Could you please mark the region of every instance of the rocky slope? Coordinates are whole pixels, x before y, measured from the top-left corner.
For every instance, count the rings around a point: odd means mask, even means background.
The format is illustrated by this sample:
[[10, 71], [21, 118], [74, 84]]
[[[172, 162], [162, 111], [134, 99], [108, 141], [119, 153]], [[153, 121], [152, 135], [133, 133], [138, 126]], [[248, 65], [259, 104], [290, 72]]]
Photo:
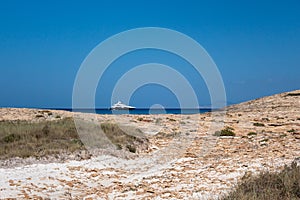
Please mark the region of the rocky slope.
[[[190, 115], [125, 115], [119, 116], [105, 115], [79, 114], [75, 117], [83, 118], [101, 122], [106, 121], [137, 127], [149, 137], [150, 147], [148, 151], [137, 155], [134, 159], [125, 159], [117, 156], [107, 155], [94, 156], [90, 159], [81, 161], [67, 161], [63, 163], [36, 164], [7, 169], [0, 169], [0, 198], [43, 198], [64, 199], [68, 198], [81, 199], [204, 199], [216, 198], [231, 189], [239, 179], [262, 170], [280, 170], [285, 164], [289, 164], [296, 158], [300, 157], [300, 90], [259, 99], [228, 107], [225, 112]], [[0, 109], [0, 120], [14, 120], [19, 119], [34, 120], [53, 120], [58, 118], [52, 116], [69, 117], [74, 114], [61, 111], [54, 111], [50, 117], [47, 113], [43, 113], [44, 116], [36, 118], [43, 111], [22, 109]], [[234, 132], [236, 136], [213, 136], [214, 132], [223, 129], [219, 126], [212, 126], [217, 123], [222, 124]]]

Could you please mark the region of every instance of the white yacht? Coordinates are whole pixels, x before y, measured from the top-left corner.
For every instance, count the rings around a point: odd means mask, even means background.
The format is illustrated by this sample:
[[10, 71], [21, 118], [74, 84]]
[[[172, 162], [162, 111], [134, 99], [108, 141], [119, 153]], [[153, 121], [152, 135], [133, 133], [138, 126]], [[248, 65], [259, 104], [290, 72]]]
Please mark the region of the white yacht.
[[130, 110], [135, 109], [135, 107], [124, 104], [120, 101], [117, 102], [117, 103], [112, 106], [111, 105], [111, 110]]

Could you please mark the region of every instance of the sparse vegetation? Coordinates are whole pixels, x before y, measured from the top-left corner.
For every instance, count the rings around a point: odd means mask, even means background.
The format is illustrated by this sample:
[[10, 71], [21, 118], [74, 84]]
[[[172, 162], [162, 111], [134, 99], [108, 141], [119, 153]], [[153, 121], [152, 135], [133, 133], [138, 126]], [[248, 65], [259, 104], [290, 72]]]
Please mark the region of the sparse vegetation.
[[72, 119], [63, 119], [63, 120], [43, 122], [35, 123], [31, 123], [23, 121], [4, 121], [0, 122], [0, 159], [4, 159], [12, 157], [23, 157], [34, 156], [38, 157], [50, 154], [58, 154], [63, 150], [72, 152], [78, 149], [84, 149], [82, 143], [73, 141], [80, 141], [74, 123]]
[[255, 132], [250, 132], [246, 135], [251, 136], [257, 135], [257, 133]]
[[300, 167], [294, 161], [291, 166], [287, 166], [280, 172], [275, 173], [268, 172], [264, 172], [256, 176], [251, 176], [247, 178], [242, 178], [242, 180], [237, 186], [234, 190], [224, 197], [220, 198], [220, 200], [267, 200], [271, 199], [282, 200], [293, 200], [300, 199]]
[[20, 135], [17, 135], [13, 133], [12, 133], [8, 135], [7, 134], [4, 138], [3, 136], [3, 141], [6, 143], [11, 143], [17, 141], [21, 140], [20, 139]]
[[141, 121], [145, 120], [141, 117], [140, 117], [136, 120]]
[[216, 131], [214, 135], [215, 136], [235, 136], [235, 133], [232, 131], [235, 130], [231, 127], [227, 127], [225, 128], [220, 131]]
[[[48, 155], [60, 154], [62, 152], [73, 152], [77, 150], [84, 150], [85, 148], [83, 143], [79, 137], [74, 122], [72, 118], [66, 118], [52, 121], [44, 121], [33, 123], [22, 121], [0, 121], [0, 160], [15, 157], [30, 157], [28, 156], [40, 157]], [[116, 149], [123, 149], [132, 152], [137, 152], [138, 146], [142, 144], [146, 147], [147, 139], [142, 137], [142, 134], [140, 130], [132, 129], [128, 129], [132, 135], [129, 135], [123, 131], [115, 124], [103, 123], [105, 124], [97, 124], [89, 122], [83, 122], [79, 128], [86, 130], [87, 134], [92, 136], [91, 140], [99, 139], [98, 140], [93, 142], [99, 144], [99, 140], [103, 140], [103, 143], [107, 143], [100, 134], [102, 128], [104, 133], [110, 141], [112, 143], [116, 146]], [[99, 146], [94, 145], [93, 147], [104, 147], [97, 145]]]
[[287, 136], [287, 134], [282, 134], [278, 137], [283, 138]]
[[166, 119], [168, 119], [170, 121], [175, 122], [177, 120], [172, 118], [167, 117]]
[[265, 126], [263, 123], [256, 122], [252, 124], [255, 126], [261, 127]]
[[101, 123], [101, 128], [107, 137], [117, 148], [118, 149], [126, 149], [133, 153], [136, 153], [138, 148], [136, 147], [140, 146], [144, 146], [144, 148], [147, 148], [147, 145], [148, 139], [144, 137], [142, 132], [138, 129], [136, 129], [128, 127], [122, 127], [122, 130], [117, 124], [109, 123]]
[[293, 133], [297, 130], [293, 129], [290, 129], [292, 130], [289, 130], [286, 132]]
[[158, 132], [155, 136], [155, 137], [160, 138], [174, 138], [180, 136], [180, 133], [178, 132], [167, 133], [163, 132]]

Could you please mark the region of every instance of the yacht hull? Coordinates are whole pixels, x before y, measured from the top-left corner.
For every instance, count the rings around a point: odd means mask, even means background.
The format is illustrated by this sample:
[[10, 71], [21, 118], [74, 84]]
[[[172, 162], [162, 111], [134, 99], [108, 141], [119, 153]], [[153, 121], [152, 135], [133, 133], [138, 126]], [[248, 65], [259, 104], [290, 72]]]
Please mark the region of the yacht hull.
[[134, 110], [136, 108], [110, 108], [110, 110]]

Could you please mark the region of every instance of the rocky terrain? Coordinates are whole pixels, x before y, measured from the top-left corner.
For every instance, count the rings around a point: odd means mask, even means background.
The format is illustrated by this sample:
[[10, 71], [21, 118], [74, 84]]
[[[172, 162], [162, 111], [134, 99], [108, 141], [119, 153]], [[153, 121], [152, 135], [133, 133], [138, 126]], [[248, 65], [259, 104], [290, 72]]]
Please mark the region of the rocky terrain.
[[[48, 111], [29, 109], [0, 108], [0, 120], [26, 120], [37, 122], [44, 120], [57, 120], [68, 117], [74, 117], [75, 121], [81, 119], [97, 122], [110, 122], [119, 124], [125, 132], [129, 132], [126, 126], [135, 127], [145, 134], [149, 140], [149, 147], [146, 151], [135, 153], [134, 157], [129, 158], [107, 153], [116, 150], [108, 148], [104, 154], [92, 154], [91, 158], [82, 160], [68, 159], [63, 162], [40, 162], [36, 160], [32, 161], [30, 165], [23, 165], [13, 166], [13, 161], [9, 168], [0, 167], [0, 198], [39, 199], [154, 199], [215, 199], [233, 188], [237, 181], [255, 173], [266, 170], [273, 171], [282, 169], [284, 165], [300, 158], [300, 90], [296, 90], [227, 107], [225, 111], [210, 113], [190, 115], [105, 115], [72, 113], [63, 111]], [[221, 130], [230, 130], [226, 137], [214, 132], [224, 133]]]

